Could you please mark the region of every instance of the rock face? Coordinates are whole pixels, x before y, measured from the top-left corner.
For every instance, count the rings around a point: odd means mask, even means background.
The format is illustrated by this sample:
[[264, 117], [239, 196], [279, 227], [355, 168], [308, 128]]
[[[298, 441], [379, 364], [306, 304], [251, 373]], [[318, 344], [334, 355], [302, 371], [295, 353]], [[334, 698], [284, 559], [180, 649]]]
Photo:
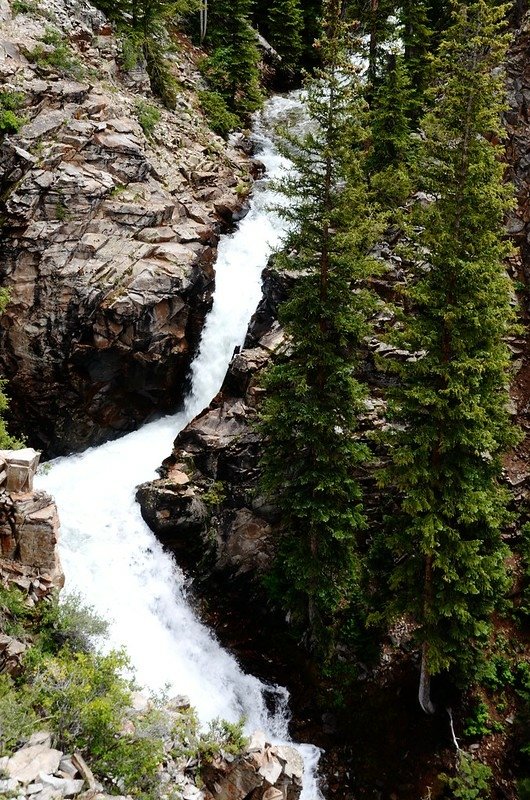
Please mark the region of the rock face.
[[304, 767], [302, 758], [295, 748], [287, 745], [273, 746], [267, 743], [263, 734], [256, 733], [253, 738], [246, 753], [232, 761], [228, 761], [221, 756], [216, 758], [202, 770], [202, 779], [215, 800], [298, 800], [301, 792]]
[[205, 550], [211, 554], [211, 565], [214, 569], [231, 571], [240, 574], [259, 571], [267, 567], [273, 554], [271, 534], [277, 519], [276, 511], [256, 492], [261, 439], [255, 428], [257, 403], [262, 391], [258, 386], [259, 374], [274, 353], [285, 347], [284, 334], [276, 318], [277, 306], [286, 296], [293, 279], [269, 269], [264, 272], [263, 299], [250, 325], [244, 349], [234, 356], [220, 392], [208, 408], [188, 425], [176, 439], [173, 452], [161, 469], [162, 479], [139, 486], [137, 494], [144, 518], [153, 530], [175, 550], [183, 550], [196, 561], [204, 557]]
[[[248, 176], [241, 157], [207, 129], [189, 86], [199, 83], [191, 48], [183, 48], [173, 68], [182, 88], [174, 113], [159, 108], [160, 120], [149, 140], [138, 123], [138, 87], [138, 74], [119, 74], [119, 47], [102, 15], [84, 0], [47, 0], [39, 5], [40, 15], [10, 15], [7, 8], [0, 22], [0, 78], [4, 90], [22, 93], [25, 123], [16, 135], [6, 136], [0, 146], [2, 284], [10, 290], [10, 303], [0, 323], [0, 370], [7, 376], [15, 421], [29, 433], [32, 441], [52, 455], [98, 443], [137, 425], [155, 411], [172, 411], [183, 397], [186, 375], [210, 300], [214, 276], [213, 265], [219, 231], [242, 206], [233, 187]], [[71, 49], [76, 69], [55, 70], [34, 60], [32, 53], [51, 21]]]
[[[58, 551], [59, 521], [55, 501], [43, 491], [33, 491], [33, 477], [40, 455], [31, 449], [17, 451], [0, 451], [3, 467], [0, 473], [0, 583], [15, 584], [26, 593], [33, 603], [47, 596], [54, 588], [62, 587], [64, 579]], [[0, 660], [11, 656], [9, 643], [0, 643]]]

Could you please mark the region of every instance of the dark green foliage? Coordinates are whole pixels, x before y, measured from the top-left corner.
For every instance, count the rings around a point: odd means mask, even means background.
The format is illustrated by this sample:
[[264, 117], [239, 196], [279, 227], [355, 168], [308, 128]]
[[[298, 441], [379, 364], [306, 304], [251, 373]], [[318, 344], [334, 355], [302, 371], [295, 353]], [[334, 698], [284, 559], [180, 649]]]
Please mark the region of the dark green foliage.
[[198, 3], [193, 0], [115, 0], [99, 0], [96, 4], [115, 22], [122, 37], [122, 65], [125, 72], [144, 61], [148, 72], [153, 93], [160, 98], [167, 108], [175, 108], [178, 85], [173, 75], [168, 54], [171, 48], [169, 28], [182, 15], [198, 7]]
[[349, 29], [340, 22], [339, 0], [330, 0], [326, 5], [326, 35], [321, 44], [323, 63], [307, 86], [307, 111], [315, 129], [301, 140], [285, 134], [284, 149], [293, 162], [297, 172], [284, 180], [279, 187], [292, 204], [279, 210], [291, 225], [283, 250], [276, 258], [277, 267], [300, 271], [291, 299], [281, 307], [281, 319], [292, 341], [290, 356], [271, 367], [266, 378], [267, 396], [261, 416], [266, 442], [263, 460], [264, 484], [281, 509], [284, 528], [275, 570], [268, 583], [299, 625], [310, 630], [313, 645], [324, 654], [330, 650], [339, 628], [346, 629], [357, 611], [360, 579], [356, 538], [366, 524], [360, 489], [354, 474], [369, 459], [368, 449], [356, 439], [357, 416], [363, 408], [367, 390], [353, 377], [356, 349], [369, 330], [368, 318], [375, 301], [362, 282], [375, 270], [368, 253], [379, 229], [367, 193], [355, 147], [364, 135], [358, 123], [363, 114], [356, 75], [349, 59]]
[[267, 14], [267, 35], [270, 42], [281, 57], [282, 61], [279, 67], [280, 72], [287, 77], [293, 78], [299, 69], [303, 50], [303, 34], [304, 20], [300, 0], [271, 0]]
[[226, 138], [230, 132], [238, 126], [239, 120], [237, 116], [229, 111], [224, 98], [216, 92], [207, 91], [203, 91], [198, 93], [201, 106], [209, 122], [210, 126], [214, 132]]
[[205, 43], [209, 55], [202, 64], [202, 70], [210, 85], [211, 89], [222, 97], [229, 110], [243, 119], [260, 107], [263, 99], [260, 88], [259, 55], [255, 33], [250, 24], [252, 0], [209, 0], [208, 27]]
[[491, 796], [491, 790], [492, 772], [490, 768], [463, 751], [459, 751], [458, 756], [457, 774], [453, 778], [443, 773], [439, 776], [448, 791], [444, 796], [456, 800], [489, 800]]
[[428, 16], [430, 3], [423, 0], [405, 0], [401, 3], [400, 14], [400, 20], [402, 27], [402, 37], [405, 50], [404, 56], [406, 68], [410, 81], [410, 97], [408, 108], [413, 121], [417, 122], [424, 109], [424, 93], [429, 84], [431, 58], [432, 34]]
[[412, 147], [411, 142], [410, 101], [411, 97], [410, 86], [402, 55], [388, 55], [386, 66], [372, 103], [371, 122], [372, 144], [366, 167], [370, 174], [372, 187], [381, 205], [391, 208], [401, 205], [411, 193], [410, 158]]
[[435, 106], [422, 122], [426, 139], [419, 155], [418, 173], [425, 189], [438, 199], [418, 212], [415, 239], [429, 263], [421, 262], [406, 299], [409, 310], [392, 340], [416, 355], [404, 365], [394, 365], [400, 384], [391, 397], [395, 427], [387, 438], [393, 464], [384, 479], [399, 492], [401, 511], [386, 542], [394, 557], [389, 582], [395, 611], [411, 613], [419, 626], [417, 636], [424, 645], [423, 667], [431, 674], [454, 668], [467, 680], [490, 628], [491, 613], [506, 589], [505, 550], [500, 534], [506, 519], [507, 492], [499, 486], [502, 453], [517, 439], [507, 413], [509, 354], [503, 340], [511, 327], [510, 286], [502, 264], [508, 250], [503, 237], [503, 219], [511, 200], [503, 184], [502, 148], [492, 142], [492, 136], [501, 135], [501, 111], [505, 103], [504, 78], [499, 71], [508, 43], [502, 31], [503, 9], [482, 1], [456, 5], [454, 20], [435, 62], [438, 81]]
[[368, 61], [367, 80], [368, 78], [367, 94], [371, 97], [378, 84], [381, 61], [381, 57], [386, 58], [386, 54], [381, 46], [386, 46], [394, 31], [394, 26], [390, 17], [396, 13], [396, 4], [389, 0], [354, 0], [346, 3], [346, 11], [349, 18], [358, 21], [367, 40], [365, 55]]
[[464, 735], [470, 737], [481, 737], [490, 732], [490, 724], [488, 708], [484, 701], [480, 700], [476, 704], [473, 709], [471, 714], [464, 720]]

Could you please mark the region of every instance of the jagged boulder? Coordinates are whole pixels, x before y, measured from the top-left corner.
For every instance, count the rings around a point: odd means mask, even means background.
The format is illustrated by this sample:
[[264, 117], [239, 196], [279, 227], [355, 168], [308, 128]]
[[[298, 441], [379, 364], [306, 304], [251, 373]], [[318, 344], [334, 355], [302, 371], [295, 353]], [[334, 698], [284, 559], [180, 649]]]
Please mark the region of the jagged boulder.
[[203, 768], [201, 775], [205, 785], [215, 800], [298, 800], [301, 793], [304, 768], [302, 757], [294, 747], [287, 745], [275, 746], [267, 743], [263, 734], [257, 732], [252, 739], [248, 750], [239, 757], [229, 760], [221, 755]]

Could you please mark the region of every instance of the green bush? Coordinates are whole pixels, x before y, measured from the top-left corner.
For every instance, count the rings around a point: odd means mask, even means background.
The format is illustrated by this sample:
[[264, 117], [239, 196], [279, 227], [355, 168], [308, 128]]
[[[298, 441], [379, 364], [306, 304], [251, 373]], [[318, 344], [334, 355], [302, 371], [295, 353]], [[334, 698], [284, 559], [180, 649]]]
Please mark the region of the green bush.
[[161, 117], [160, 111], [157, 107], [142, 100], [138, 100], [135, 105], [135, 113], [144, 133], [148, 138], [152, 137], [155, 128]]
[[66, 646], [73, 652], [80, 652], [87, 653], [93, 651], [95, 646], [95, 640], [105, 637], [108, 633], [108, 623], [98, 615], [91, 606], [86, 606], [79, 594], [65, 595], [60, 601], [58, 593], [47, 603], [42, 605], [42, 610], [39, 623], [40, 635], [40, 650], [51, 653], [56, 653]]
[[200, 91], [199, 96], [201, 106], [208, 120], [210, 126], [214, 132], [225, 138], [239, 125], [239, 118], [229, 110], [224, 98], [218, 93], [213, 91]]
[[140, 794], [153, 788], [158, 768], [163, 758], [163, 742], [122, 732], [127, 712], [131, 704], [132, 682], [122, 675], [129, 665], [123, 652], [114, 651], [108, 654], [72, 652], [65, 648], [57, 657], [45, 655], [36, 659], [29, 669], [28, 684], [33, 708], [37, 708], [54, 732], [56, 744], [65, 751], [80, 750], [85, 754], [98, 777], [109, 784], [118, 784], [129, 793]]
[[25, 13], [34, 13], [38, 11], [38, 6], [35, 0], [13, 0], [11, 7], [12, 13], [15, 15]]
[[6, 675], [0, 675], [0, 756], [9, 755], [28, 738], [30, 734], [38, 728], [38, 716], [33, 707], [30, 695], [22, 690], [17, 691], [11, 678]]
[[42, 43], [37, 44], [28, 54], [28, 58], [41, 67], [46, 68], [53, 68], [66, 75], [79, 79], [83, 78], [85, 74], [84, 68], [80, 61], [74, 53], [71, 47], [58, 30], [53, 28], [47, 28], [42, 38]]
[[5, 90], [0, 92], [0, 139], [6, 134], [16, 133], [26, 121], [25, 117], [20, 116], [15, 113], [23, 104], [24, 100], [24, 94], [20, 92]]
[[439, 775], [440, 779], [449, 791], [448, 797], [458, 800], [487, 800], [491, 797], [490, 786], [492, 774], [491, 769], [487, 766], [478, 761], [474, 760], [469, 754], [460, 751], [458, 759], [458, 771], [456, 776], [450, 777], [445, 774]]
[[469, 737], [480, 736], [484, 736], [490, 732], [490, 723], [488, 709], [484, 701], [479, 700], [475, 706], [470, 716], [465, 720], [464, 731], [464, 735]]
[[209, 723], [208, 729], [201, 731], [196, 713], [192, 708], [182, 711], [179, 718], [174, 724], [172, 734], [175, 744], [172, 755], [177, 758], [197, 759], [199, 763], [209, 762], [222, 751], [229, 754], [236, 755], [242, 752], [248, 744], [248, 739], [244, 734], [244, 719], [234, 724], [217, 718]]

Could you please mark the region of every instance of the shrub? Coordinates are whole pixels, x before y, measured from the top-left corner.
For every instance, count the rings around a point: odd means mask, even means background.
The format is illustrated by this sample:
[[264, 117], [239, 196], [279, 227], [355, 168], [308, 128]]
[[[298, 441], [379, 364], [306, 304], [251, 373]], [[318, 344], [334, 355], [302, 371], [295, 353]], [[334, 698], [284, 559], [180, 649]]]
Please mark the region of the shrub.
[[490, 788], [492, 773], [490, 768], [480, 762], [475, 760], [468, 754], [460, 751], [458, 759], [458, 771], [456, 776], [450, 777], [445, 774], [439, 775], [440, 779], [450, 792], [449, 797], [459, 800], [487, 800], [491, 797]]
[[479, 700], [469, 717], [465, 720], [464, 733], [465, 736], [484, 736], [490, 732], [489, 716], [487, 707], [483, 700]]
[[14, 15], [28, 13], [34, 13], [38, 11], [38, 6], [35, 0], [13, 0], [11, 7], [12, 12]]
[[183, 711], [173, 727], [172, 734], [175, 743], [172, 755], [177, 758], [196, 759], [199, 763], [210, 762], [222, 751], [229, 754], [236, 755], [242, 752], [248, 743], [243, 731], [244, 719], [234, 724], [217, 718], [209, 723], [208, 728], [202, 732], [196, 713], [192, 708]]
[[8, 755], [26, 740], [29, 735], [38, 727], [38, 717], [32, 706], [31, 699], [27, 693], [15, 689], [12, 679], [6, 675], [0, 675], [0, 756]]
[[79, 594], [73, 594], [63, 597], [60, 603], [58, 593], [47, 604], [43, 604], [40, 620], [40, 647], [44, 652], [56, 653], [66, 646], [73, 652], [80, 652], [87, 653], [94, 650], [95, 640], [106, 636], [108, 632], [108, 623], [97, 614], [92, 607], [84, 604]]
[[148, 138], [152, 137], [155, 128], [161, 117], [160, 111], [157, 107], [142, 100], [138, 100], [135, 105], [135, 113], [144, 133]]
[[53, 28], [47, 28], [42, 38], [42, 43], [37, 44], [34, 49], [27, 54], [30, 59], [39, 66], [45, 68], [52, 67], [64, 74], [80, 79], [84, 77], [85, 71], [80, 61], [75, 55], [72, 49], [59, 31]]
[[24, 101], [24, 95], [20, 92], [4, 90], [0, 92], [0, 139], [6, 134], [16, 133], [26, 121], [25, 117], [20, 116], [15, 113], [22, 105]]
[[210, 126], [214, 132], [225, 138], [239, 125], [239, 118], [229, 110], [224, 98], [218, 93], [213, 91], [200, 91], [199, 96], [201, 106], [208, 120]]
[[116, 651], [106, 654], [71, 652], [65, 649], [56, 657], [44, 656], [33, 664], [28, 678], [33, 708], [38, 708], [54, 732], [57, 745], [64, 750], [80, 749], [88, 757], [95, 773], [104, 781], [122, 786], [128, 792], [139, 794], [153, 787], [159, 765], [163, 757], [163, 742], [159, 739], [151, 739], [122, 732], [127, 711], [131, 704], [132, 682], [122, 674], [129, 666], [125, 653]]

